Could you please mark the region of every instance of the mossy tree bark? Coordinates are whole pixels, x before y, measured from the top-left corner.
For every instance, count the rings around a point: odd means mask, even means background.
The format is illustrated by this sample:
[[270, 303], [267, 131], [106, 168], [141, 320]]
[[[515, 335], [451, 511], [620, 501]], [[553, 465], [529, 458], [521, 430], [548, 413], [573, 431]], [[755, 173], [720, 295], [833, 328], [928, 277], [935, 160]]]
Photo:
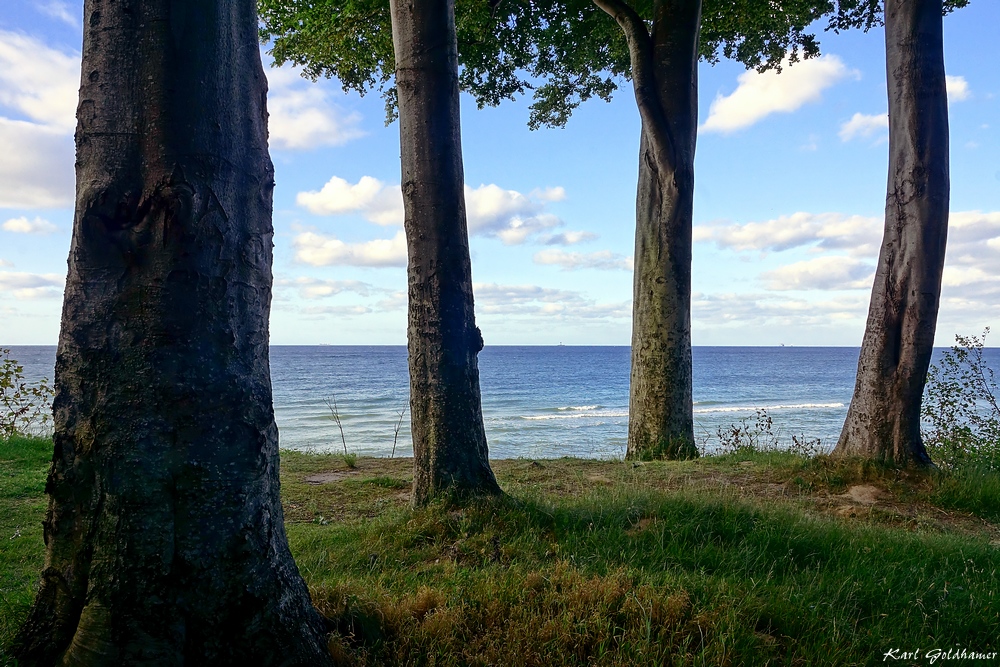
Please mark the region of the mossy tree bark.
[[475, 320], [465, 201], [459, 113], [458, 59], [453, 0], [391, 0], [401, 145], [402, 186], [408, 254], [408, 342], [414, 465], [413, 503], [420, 506], [442, 491], [461, 493], [497, 493], [501, 492], [490, 467], [481, 407], [477, 356], [484, 344]]
[[54, 457], [48, 479], [49, 508], [44, 523], [46, 558], [38, 595], [13, 647], [20, 665], [329, 665], [322, 624], [288, 550], [279, 495], [277, 433], [273, 417], [268, 359], [268, 317], [271, 294], [271, 209], [273, 171], [267, 150], [266, 83], [260, 61], [253, 0], [86, 0], [82, 76], [77, 133], [77, 198], [56, 370]]
[[685, 458], [697, 456], [693, 431], [691, 333], [691, 279], [694, 164], [697, 128], [697, 80], [698, 40], [701, 12], [701, 0], [655, 0], [651, 32], [634, 9], [621, 0], [593, 0], [596, 4], [616, 20], [628, 39], [634, 88], [642, 125], [637, 203], [632, 344], [627, 458]]
[[886, 0], [884, 9], [889, 100], [889, 170], [884, 233], [852, 400], [835, 454], [860, 456], [906, 464], [926, 464], [930, 461], [920, 436], [920, 407], [935, 334], [946, 245], [949, 201], [949, 135], [943, 47], [941, 0]]

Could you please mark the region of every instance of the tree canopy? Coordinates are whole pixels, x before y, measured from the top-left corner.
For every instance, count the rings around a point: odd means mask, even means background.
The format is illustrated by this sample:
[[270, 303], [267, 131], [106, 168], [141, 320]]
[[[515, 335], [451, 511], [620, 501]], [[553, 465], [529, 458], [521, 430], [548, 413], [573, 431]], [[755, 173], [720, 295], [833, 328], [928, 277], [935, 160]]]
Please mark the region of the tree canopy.
[[[531, 93], [533, 100], [528, 123], [531, 128], [564, 126], [575, 109], [593, 96], [609, 101], [621, 82], [631, 78], [628, 46], [619, 26], [589, 0], [456, 0], [456, 11], [461, 89], [474, 96], [481, 109]], [[395, 117], [394, 61], [389, 6], [385, 0], [259, 0], [261, 40], [274, 43], [270, 51], [277, 65], [289, 63], [301, 67], [304, 76], [312, 78], [329, 77], [337, 79], [346, 91], [365, 93], [378, 89], [386, 100], [387, 122]], [[759, 70], [780, 68], [786, 57], [793, 61], [818, 55], [820, 46], [809, 25], [835, 10], [832, 0], [707, 0], [703, 5], [700, 56], [713, 64], [724, 56]], [[863, 0], [851, 0], [860, 6], [852, 9], [843, 1], [843, 25], [864, 15]], [[639, 0], [631, 6], [651, 25], [653, 0]]]

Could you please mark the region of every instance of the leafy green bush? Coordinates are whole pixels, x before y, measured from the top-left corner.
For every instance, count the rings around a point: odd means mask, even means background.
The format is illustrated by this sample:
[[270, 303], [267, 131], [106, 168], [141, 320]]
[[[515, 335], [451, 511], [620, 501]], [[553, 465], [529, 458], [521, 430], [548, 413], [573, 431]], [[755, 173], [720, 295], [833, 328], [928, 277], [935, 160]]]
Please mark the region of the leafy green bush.
[[23, 366], [10, 357], [10, 350], [0, 348], [0, 403], [0, 438], [6, 439], [18, 434], [32, 434], [50, 420], [51, 402], [54, 391], [45, 378], [34, 384], [29, 384], [24, 381]]
[[942, 468], [976, 467], [1000, 471], [1000, 407], [997, 402], [998, 390], [994, 370], [987, 365], [983, 358], [985, 340], [990, 328], [986, 328], [981, 336], [956, 336], [956, 344], [944, 354], [939, 364], [930, 366], [922, 410], [924, 420], [923, 439], [931, 458]]

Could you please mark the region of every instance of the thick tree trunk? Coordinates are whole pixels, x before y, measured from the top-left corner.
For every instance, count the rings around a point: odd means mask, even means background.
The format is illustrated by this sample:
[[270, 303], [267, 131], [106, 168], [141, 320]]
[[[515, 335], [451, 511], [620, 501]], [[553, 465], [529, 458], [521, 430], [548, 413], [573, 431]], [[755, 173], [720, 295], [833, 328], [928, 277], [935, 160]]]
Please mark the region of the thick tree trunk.
[[930, 462], [920, 436], [920, 407], [935, 334], [946, 243], [949, 199], [949, 151], [947, 103], [943, 50], [941, 0], [885, 0], [885, 20], [890, 139], [890, 154], [885, 227], [852, 401], [835, 453], [873, 458], [903, 464], [925, 464]]
[[401, 140], [402, 185], [408, 253], [408, 342], [414, 466], [413, 503], [420, 506], [445, 489], [460, 493], [500, 493], [490, 466], [482, 414], [477, 356], [484, 344], [475, 320], [465, 204], [459, 109], [458, 60], [453, 0], [391, 0], [391, 6]]
[[642, 122], [636, 214], [636, 234], [628, 444], [627, 458], [685, 458], [697, 456], [693, 431], [691, 333], [691, 281], [694, 163], [697, 129], [697, 71], [701, 0], [656, 0], [653, 9], [652, 35], [632, 8], [620, 0], [595, 0], [596, 4], [619, 22], [629, 42], [635, 92]]
[[[663, 118], [643, 117], [636, 218], [628, 446], [628, 457], [687, 458], [697, 456], [693, 432], [691, 332], [691, 282], [694, 164], [697, 129], [697, 52], [701, 4], [698, 0], [661, 0], [655, 3], [652, 35], [655, 90], [663, 111]], [[659, 132], [670, 137], [669, 156], [655, 150], [648, 125], [655, 122], [663, 125]]]
[[83, 69], [77, 136], [77, 201], [56, 369], [55, 450], [47, 485], [50, 502], [44, 525], [46, 560], [38, 595], [14, 646], [21, 665], [329, 665], [322, 624], [288, 550], [279, 498], [277, 432], [273, 417], [268, 359], [268, 317], [271, 294], [271, 204], [273, 173], [266, 144], [266, 84], [259, 57], [253, 0], [86, 0]]

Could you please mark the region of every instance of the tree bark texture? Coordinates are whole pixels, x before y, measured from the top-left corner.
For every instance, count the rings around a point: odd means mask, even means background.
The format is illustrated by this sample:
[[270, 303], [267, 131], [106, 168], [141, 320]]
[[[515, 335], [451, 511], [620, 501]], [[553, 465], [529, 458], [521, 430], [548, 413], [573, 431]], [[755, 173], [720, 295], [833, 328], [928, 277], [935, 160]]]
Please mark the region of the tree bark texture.
[[260, 61], [253, 0], [86, 0], [81, 97], [78, 109], [76, 206], [56, 370], [54, 456], [47, 483], [49, 506], [44, 523], [46, 557], [38, 594], [13, 649], [21, 665], [329, 665], [323, 625], [288, 550], [279, 495], [277, 432], [273, 416], [268, 357], [268, 314], [270, 309], [273, 169], [267, 151], [266, 83]]
[[422, 505], [443, 490], [465, 493], [500, 493], [490, 465], [482, 415], [477, 356], [484, 344], [475, 320], [465, 203], [460, 129], [457, 44], [453, 0], [391, 0], [401, 143], [402, 186], [408, 254], [408, 340], [411, 418], [414, 452], [413, 504]]
[[636, 208], [636, 240], [634, 264], [633, 319], [627, 458], [685, 458], [697, 456], [693, 430], [691, 332], [691, 280], [694, 167], [697, 127], [697, 71], [701, 0], [655, 0], [651, 34], [636, 12], [621, 0], [593, 0], [618, 21], [629, 42], [634, 89], [642, 123]]
[[925, 464], [930, 462], [920, 435], [920, 407], [935, 334], [946, 245], [949, 202], [949, 131], [943, 48], [941, 0], [885, 0], [885, 23], [889, 109], [889, 169], [884, 233], [852, 400], [835, 453], [873, 458], [903, 464]]

